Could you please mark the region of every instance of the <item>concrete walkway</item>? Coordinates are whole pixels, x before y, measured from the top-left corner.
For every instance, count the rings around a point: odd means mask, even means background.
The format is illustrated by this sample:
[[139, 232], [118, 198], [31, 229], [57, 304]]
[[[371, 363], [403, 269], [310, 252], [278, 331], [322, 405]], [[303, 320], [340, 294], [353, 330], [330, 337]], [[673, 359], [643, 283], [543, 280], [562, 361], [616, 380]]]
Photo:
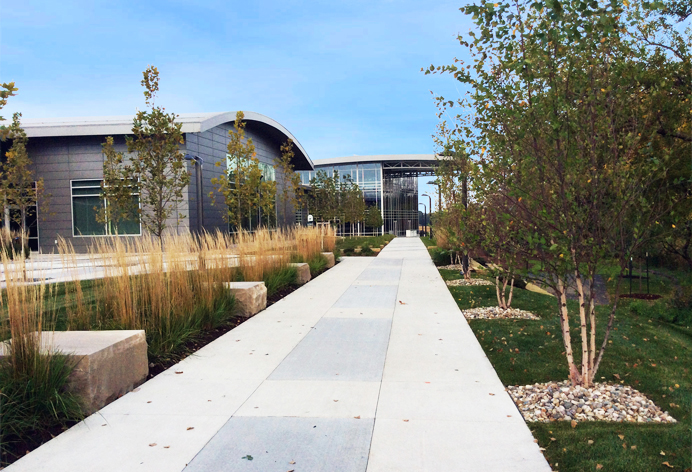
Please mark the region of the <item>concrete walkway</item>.
[[212, 343], [10, 466], [7, 471], [259, 471], [263, 472], [346, 471], [350, 472], [417, 471], [550, 471], [548, 466], [524, 421], [505, 390], [418, 238], [397, 238], [375, 258], [350, 258]]

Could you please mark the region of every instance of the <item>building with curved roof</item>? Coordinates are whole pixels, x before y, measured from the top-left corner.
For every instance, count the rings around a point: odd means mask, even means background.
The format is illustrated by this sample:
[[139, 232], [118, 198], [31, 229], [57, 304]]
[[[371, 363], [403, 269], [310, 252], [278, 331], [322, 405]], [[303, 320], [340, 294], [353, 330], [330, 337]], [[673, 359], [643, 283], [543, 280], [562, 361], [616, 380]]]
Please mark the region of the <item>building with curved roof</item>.
[[[71, 241], [76, 250], [85, 250], [95, 238], [112, 235], [111, 225], [97, 222], [96, 209], [107, 204], [100, 194], [104, 157], [101, 146], [107, 136], [113, 136], [117, 151], [126, 152], [125, 137], [131, 134], [133, 116], [111, 116], [55, 119], [22, 119], [22, 125], [29, 139], [27, 149], [36, 178], [43, 178], [46, 194], [50, 195], [49, 212], [33, 209], [27, 219], [31, 249], [46, 252], [55, 251], [58, 237]], [[208, 195], [214, 189], [210, 181], [226, 172], [229, 132], [233, 132], [236, 112], [180, 114], [177, 119], [181, 124], [185, 142], [179, 146], [190, 161], [191, 182], [176, 215], [167, 224], [172, 231], [208, 230], [229, 230], [223, 217], [226, 210], [223, 204], [213, 205]], [[274, 166], [281, 155], [280, 146], [290, 139], [294, 142], [293, 164], [296, 170], [309, 171], [314, 169], [311, 159], [297, 138], [283, 126], [269, 117], [253, 112], [244, 112], [247, 137], [253, 140], [258, 158], [266, 179], [277, 181], [278, 193], [285, 183], [274, 171]], [[291, 208], [285, 216], [278, 207], [274, 215], [253, 215], [247, 220], [250, 227], [256, 226], [260, 217], [264, 223], [271, 218], [278, 224], [293, 224], [295, 210]], [[119, 226], [119, 235], [135, 236], [143, 234], [139, 222]], [[0, 143], [0, 156], [4, 156], [12, 142]]]
[[[317, 160], [314, 162], [315, 170], [300, 172], [303, 185], [309, 185], [318, 172], [324, 172], [328, 177], [336, 173], [343, 177], [349, 177], [362, 189], [367, 206], [377, 206], [380, 210], [384, 224], [381, 228], [359, 228], [360, 232], [371, 233], [387, 233], [401, 236], [406, 235], [407, 230], [418, 230], [418, 176], [433, 175], [440, 158], [434, 154], [398, 154], [394, 155], [351, 156]], [[342, 231], [350, 232], [351, 228], [343, 228]]]

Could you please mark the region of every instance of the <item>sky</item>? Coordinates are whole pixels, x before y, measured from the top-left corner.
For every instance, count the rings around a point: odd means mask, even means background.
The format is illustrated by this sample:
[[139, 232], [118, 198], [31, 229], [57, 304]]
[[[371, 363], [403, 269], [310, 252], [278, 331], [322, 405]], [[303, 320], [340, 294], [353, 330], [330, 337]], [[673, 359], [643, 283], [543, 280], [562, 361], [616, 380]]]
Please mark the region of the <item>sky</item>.
[[[287, 128], [304, 147], [312, 160], [353, 155], [397, 154], [424, 154], [436, 152], [432, 136], [439, 121], [432, 93], [455, 99], [462, 95], [452, 77], [424, 75], [423, 66], [448, 64], [464, 53], [455, 36], [470, 29], [471, 21], [458, 11], [464, 0], [428, 2], [410, 0], [309, 2], [305, 1], [142, 1], [62, 0], [9, 2], [0, 0], [0, 82], [14, 81], [19, 91], [1, 112], [6, 119], [19, 110], [25, 118], [127, 115], [145, 107], [141, 84], [142, 72], [150, 63], [159, 69], [162, 86], [156, 103], [175, 113], [237, 111], [254, 111], [273, 118]], [[419, 194], [432, 191], [426, 176], [419, 181]]]

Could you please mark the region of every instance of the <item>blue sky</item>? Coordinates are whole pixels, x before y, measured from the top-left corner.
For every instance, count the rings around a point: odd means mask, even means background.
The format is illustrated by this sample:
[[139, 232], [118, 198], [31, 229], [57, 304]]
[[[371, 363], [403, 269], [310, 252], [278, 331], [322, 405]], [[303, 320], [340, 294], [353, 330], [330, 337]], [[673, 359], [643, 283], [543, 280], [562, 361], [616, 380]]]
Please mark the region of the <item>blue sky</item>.
[[[420, 67], [449, 63], [464, 52], [455, 39], [458, 33], [470, 30], [470, 21], [457, 10], [464, 2], [378, 1], [318, 2], [284, 1], [193, 2], [178, 0], [140, 2], [89, 0], [0, 2], [0, 82], [14, 81], [20, 90], [1, 113], [6, 117], [19, 110], [28, 118], [131, 114], [145, 105], [140, 84], [141, 73], [150, 63], [160, 68], [161, 90], [157, 103], [176, 113], [251, 110], [272, 117], [292, 132], [314, 160], [351, 155], [433, 153], [433, 136], [438, 119], [430, 90], [454, 99], [461, 94], [451, 77], [424, 76]], [[421, 185], [421, 193], [431, 189]]]

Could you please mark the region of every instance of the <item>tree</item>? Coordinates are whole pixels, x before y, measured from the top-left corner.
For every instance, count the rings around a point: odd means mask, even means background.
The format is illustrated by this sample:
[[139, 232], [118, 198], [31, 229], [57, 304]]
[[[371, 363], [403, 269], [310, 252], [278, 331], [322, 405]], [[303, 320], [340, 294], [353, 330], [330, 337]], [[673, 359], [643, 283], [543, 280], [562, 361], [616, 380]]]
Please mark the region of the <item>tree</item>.
[[344, 223], [350, 223], [352, 236], [356, 225], [364, 219], [365, 215], [366, 206], [362, 192], [359, 187], [350, 176], [343, 176], [340, 183], [340, 206], [342, 209], [342, 218]]
[[339, 219], [339, 175], [335, 172], [333, 176], [328, 176], [326, 172], [319, 170], [311, 181], [311, 185], [312, 191], [310, 195], [310, 204], [311, 212], [317, 221], [325, 222], [328, 221], [332, 223]]
[[[14, 113], [12, 125], [7, 130], [7, 135], [12, 141], [12, 145], [6, 154], [6, 161], [0, 165], [0, 192], [2, 192], [6, 215], [11, 214], [8, 209], [13, 208], [18, 210], [12, 218], [21, 227], [22, 252], [26, 246], [27, 227], [26, 220], [33, 208], [38, 207], [39, 199], [44, 193], [44, 184], [42, 178], [35, 180], [34, 173], [30, 168], [32, 164], [27, 152], [26, 147], [28, 140], [25, 133], [20, 124], [21, 113]], [[43, 200], [42, 209], [47, 209], [47, 201]], [[7, 223], [5, 231], [10, 231]]]
[[102, 144], [102, 151], [105, 157], [103, 168], [104, 177], [102, 187], [102, 196], [104, 200], [104, 204], [97, 208], [97, 221], [108, 226], [107, 234], [120, 234], [119, 223], [127, 221], [139, 221], [139, 208], [138, 197], [132, 193], [137, 189], [137, 182], [127, 181], [124, 167], [124, 157], [122, 153], [115, 150], [113, 137], [107, 137], [106, 142]]
[[[514, 237], [521, 242], [526, 256], [540, 260], [546, 271], [543, 281], [556, 295], [567, 364], [573, 385], [591, 386], [606, 348], [614, 320], [621, 277], [615, 287], [615, 297], [599, 348], [593, 287], [596, 274], [614, 256], [623, 274], [630, 256], [649, 239], [656, 222], [690, 197], [674, 190], [667, 177], [682, 156], [661, 142], [660, 123], [657, 115], [673, 77], [664, 75], [655, 77], [647, 73], [648, 50], [629, 35], [634, 25], [627, 22], [626, 7], [617, 3], [588, 3], [576, 0], [560, 2], [515, 1], [467, 6], [461, 11], [473, 17], [477, 31], [458, 39], [469, 50], [475, 62], [467, 65], [457, 59], [455, 64], [436, 68], [432, 66], [427, 72], [448, 72], [469, 89], [467, 97], [454, 102], [438, 97], [443, 106], [468, 108], [456, 115], [455, 137], [469, 154], [477, 156], [481, 169], [473, 190], [480, 203], [500, 198], [503, 210], [497, 215], [504, 220], [519, 222]], [[570, 331], [571, 314], [566, 302], [566, 288], [573, 284], [580, 300], [578, 310], [582, 369], [577, 368]], [[656, 81], [649, 89], [641, 86], [644, 78]], [[658, 60], [679, 61], [670, 54]], [[649, 188], [659, 189], [654, 199]]]
[[[161, 243], [170, 218], [175, 216], [178, 222], [185, 217], [178, 210], [190, 181], [190, 177], [184, 158], [179, 146], [184, 143], [182, 124], [176, 122], [177, 115], [166, 113], [164, 108], [155, 105], [155, 100], [159, 87], [159, 73], [156, 67], [150, 66], [143, 73], [143, 79], [141, 83], [144, 88], [145, 102], [150, 111], [138, 111], [133, 121], [132, 133], [135, 137], [126, 136], [127, 151], [131, 154], [129, 161], [125, 162], [123, 155], [113, 150], [113, 139], [108, 137], [103, 146], [105, 156], [102, 194], [108, 206], [112, 206], [114, 210], [108, 210], [109, 216], [116, 216], [116, 222], [121, 216], [129, 215], [136, 211], [144, 229], [159, 239]], [[139, 193], [139, 199], [132, 199], [132, 193]]]
[[[496, 292], [499, 307], [504, 310], [510, 309], [516, 278], [519, 271], [519, 260], [522, 253], [521, 240], [521, 234], [518, 227], [519, 222], [509, 216], [513, 213], [512, 209], [502, 208], [503, 198], [486, 198], [483, 204], [472, 202], [460, 215], [459, 239], [467, 255], [469, 247], [482, 251], [488, 258], [488, 271], [495, 278]], [[464, 270], [465, 278], [470, 278], [469, 270]], [[506, 293], [509, 284], [509, 294]]]
[[[264, 214], [268, 222], [268, 216], [273, 214], [276, 191], [276, 183], [265, 178], [256, 155], [255, 148], [251, 138], [245, 139], [245, 124], [243, 112], [238, 111], [234, 125], [235, 131], [229, 131], [230, 140], [227, 146], [228, 153], [226, 170], [222, 176], [212, 179], [212, 184], [216, 185], [216, 191], [223, 197], [227, 210], [224, 216], [229, 225], [238, 229], [245, 226], [252, 230], [251, 222], [255, 212]], [[212, 204], [215, 204], [215, 194], [211, 191]], [[221, 166], [221, 162], [217, 162], [216, 166]]]
[[380, 209], [375, 205], [369, 205], [365, 211], [364, 221], [365, 227], [370, 227], [374, 229], [379, 232], [383, 224], [383, 221]]
[[[14, 81], [9, 83], [4, 83], [0, 84], [0, 110], [7, 104], [7, 100], [9, 96], [14, 96], [16, 91], [19, 90], [15, 86]], [[4, 141], [8, 138], [10, 131], [6, 126], [0, 126], [0, 141]], [[0, 115], [0, 122], [5, 121], [5, 119]]]
[[287, 222], [288, 219], [289, 207], [297, 208], [303, 204], [304, 192], [301, 183], [300, 175], [294, 171], [294, 166], [292, 160], [294, 156], [293, 145], [293, 141], [289, 138], [286, 143], [281, 146], [281, 156], [275, 167], [283, 183], [281, 189], [281, 200], [283, 208], [283, 215]]

